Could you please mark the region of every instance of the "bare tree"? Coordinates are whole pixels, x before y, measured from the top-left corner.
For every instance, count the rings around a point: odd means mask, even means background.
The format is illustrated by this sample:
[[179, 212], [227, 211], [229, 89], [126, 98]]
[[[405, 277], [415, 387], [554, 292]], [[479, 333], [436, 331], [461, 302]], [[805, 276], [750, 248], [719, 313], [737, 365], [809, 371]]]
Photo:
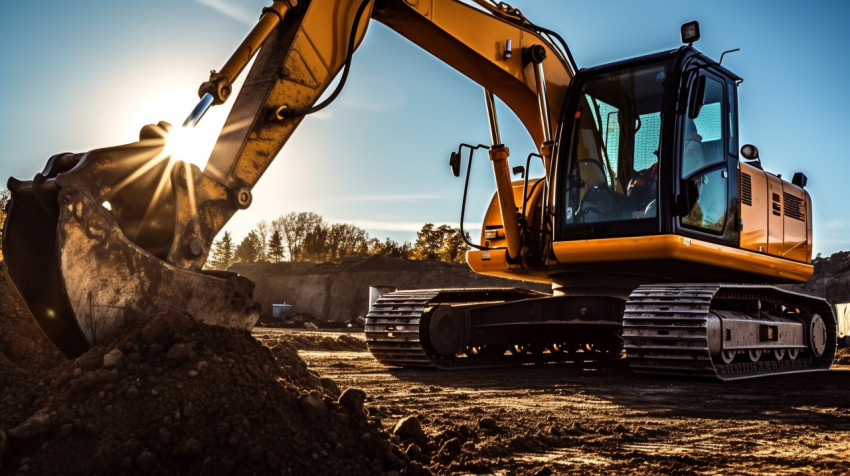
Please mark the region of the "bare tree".
[[288, 214], [280, 217], [273, 222], [273, 226], [277, 227], [281, 230], [289, 256], [290, 261], [298, 261], [303, 259], [304, 250], [309, 234], [311, 242], [313, 242], [320, 237], [318, 231], [325, 225], [321, 216], [313, 212], [292, 212]]
[[261, 220], [257, 225], [255, 229], [260, 242], [260, 255], [257, 261], [262, 261], [267, 260], [268, 248], [268, 241], [270, 233], [270, 227], [269, 223], [265, 220]]

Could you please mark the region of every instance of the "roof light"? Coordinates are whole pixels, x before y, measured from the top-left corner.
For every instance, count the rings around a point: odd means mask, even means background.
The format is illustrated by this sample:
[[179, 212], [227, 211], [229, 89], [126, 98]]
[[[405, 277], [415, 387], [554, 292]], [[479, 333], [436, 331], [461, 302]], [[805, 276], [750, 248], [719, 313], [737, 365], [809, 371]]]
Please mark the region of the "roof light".
[[683, 43], [692, 44], [700, 39], [700, 32], [699, 25], [698, 21], [693, 21], [683, 24], [681, 27], [681, 38]]

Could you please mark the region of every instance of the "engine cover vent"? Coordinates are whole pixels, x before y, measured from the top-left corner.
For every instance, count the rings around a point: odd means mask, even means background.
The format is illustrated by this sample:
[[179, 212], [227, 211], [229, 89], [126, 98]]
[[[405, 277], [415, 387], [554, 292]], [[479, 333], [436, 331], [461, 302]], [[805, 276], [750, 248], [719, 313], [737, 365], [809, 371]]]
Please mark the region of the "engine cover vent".
[[804, 206], [804, 201], [800, 198], [784, 191], [783, 195], [784, 209], [784, 214], [790, 218], [802, 221], [806, 221], [806, 214]]
[[741, 201], [743, 205], [752, 206], [752, 180], [750, 175], [745, 173], [741, 173], [740, 185], [740, 189]]

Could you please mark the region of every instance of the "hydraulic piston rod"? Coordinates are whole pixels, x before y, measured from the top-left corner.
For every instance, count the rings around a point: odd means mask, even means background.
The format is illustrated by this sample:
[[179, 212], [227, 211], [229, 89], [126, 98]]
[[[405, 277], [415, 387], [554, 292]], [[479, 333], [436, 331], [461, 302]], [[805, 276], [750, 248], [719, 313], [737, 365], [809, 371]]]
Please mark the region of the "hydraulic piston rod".
[[508, 248], [508, 258], [518, 258], [521, 247], [521, 240], [517, 215], [517, 208], [510, 176], [510, 170], [508, 160], [510, 150], [501, 143], [496, 114], [494, 94], [490, 91], [485, 89], [485, 96], [493, 145], [489, 152], [490, 158], [493, 165], [501, 216]]
[[258, 22], [231, 56], [219, 72], [212, 71], [209, 80], [203, 83], [199, 89], [200, 100], [182, 126], [194, 126], [211, 106], [223, 104], [232, 92], [232, 84], [290, 10], [296, 6], [298, 0], [273, 0], [273, 4], [263, 10], [263, 14]]

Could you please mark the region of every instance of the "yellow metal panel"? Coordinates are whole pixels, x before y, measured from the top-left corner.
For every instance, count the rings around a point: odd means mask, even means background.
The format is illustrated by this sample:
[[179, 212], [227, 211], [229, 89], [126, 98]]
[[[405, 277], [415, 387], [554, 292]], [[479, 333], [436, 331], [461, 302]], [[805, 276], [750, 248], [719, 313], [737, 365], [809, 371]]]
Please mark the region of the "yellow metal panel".
[[524, 269], [518, 264], [508, 263], [505, 249], [485, 251], [473, 250], [467, 252], [467, 261], [471, 269], [477, 273], [525, 281], [536, 282], [548, 284], [552, 282], [548, 277], [548, 273], [544, 271], [533, 271]]
[[578, 263], [636, 261], [662, 259], [698, 263], [733, 270], [739, 270], [771, 277], [803, 282], [811, 277], [813, 270], [811, 265], [765, 255], [676, 235], [659, 235], [653, 236], [554, 242], [551, 248], [560, 264]]
[[793, 260], [807, 262], [810, 256], [808, 252], [808, 241], [807, 223], [809, 219], [807, 212], [808, 193], [793, 184], [783, 182], [783, 257]]
[[784, 252], [784, 229], [782, 215], [782, 198], [783, 188], [781, 179], [771, 174], [765, 174], [768, 182], [767, 207], [768, 235], [768, 243], [767, 252], [773, 255], [782, 256]]
[[[740, 203], [740, 215], [743, 226], [740, 235], [740, 248], [767, 253], [767, 217], [769, 204], [765, 172], [752, 166], [741, 163], [740, 174], [741, 186], [739, 190]], [[745, 203], [745, 197], [749, 197], [749, 204]]]

